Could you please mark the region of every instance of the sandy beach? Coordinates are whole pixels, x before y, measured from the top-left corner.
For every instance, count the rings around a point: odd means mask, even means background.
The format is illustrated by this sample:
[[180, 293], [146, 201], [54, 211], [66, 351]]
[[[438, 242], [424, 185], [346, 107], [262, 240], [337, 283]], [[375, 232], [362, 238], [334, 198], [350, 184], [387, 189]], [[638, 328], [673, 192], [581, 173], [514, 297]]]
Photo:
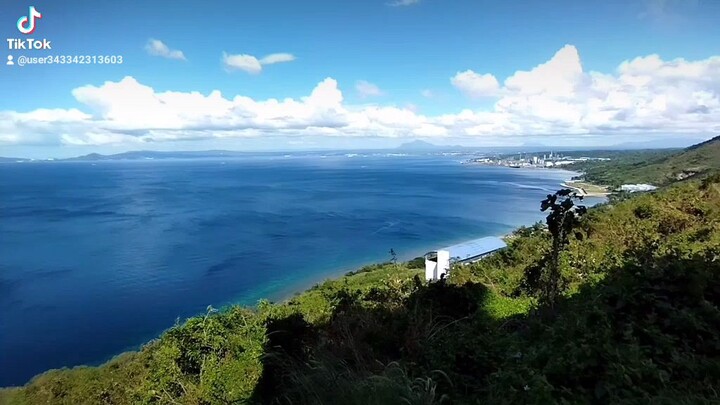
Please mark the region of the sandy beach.
[[591, 197], [606, 197], [612, 193], [605, 187], [596, 185], [589, 183], [578, 181], [568, 181], [561, 184], [562, 186], [576, 191], [581, 195]]

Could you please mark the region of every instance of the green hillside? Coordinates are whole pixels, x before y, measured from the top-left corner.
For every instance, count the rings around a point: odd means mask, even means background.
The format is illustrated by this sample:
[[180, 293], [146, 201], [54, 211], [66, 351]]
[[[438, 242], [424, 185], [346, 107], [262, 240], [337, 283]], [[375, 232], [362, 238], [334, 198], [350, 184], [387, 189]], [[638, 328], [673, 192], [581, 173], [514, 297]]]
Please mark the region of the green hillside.
[[338, 280], [324, 282], [285, 303], [260, 302], [255, 309], [235, 307], [193, 318], [172, 328], [138, 352], [124, 354], [101, 366], [49, 371], [35, 378], [24, 387], [0, 391], [1, 404], [218, 404], [241, 403], [313, 404], [558, 403], [720, 403], [720, 175], [701, 180], [682, 182], [658, 192], [591, 209], [577, 228], [585, 237], [572, 240], [559, 257], [563, 295], [553, 308], [541, 305], [528, 276], [545, 265], [552, 245], [550, 234], [541, 224], [515, 231], [506, 250], [476, 264], [454, 268], [447, 283], [427, 284], [417, 276], [422, 272], [405, 264], [370, 266]]
[[571, 169], [585, 172], [585, 179], [596, 184], [615, 186], [626, 184], [644, 183], [658, 185], [666, 185], [676, 181], [707, 173], [708, 171], [720, 169], [720, 135], [707, 141], [679, 151], [667, 151], [659, 150], [637, 151], [613, 156], [612, 160], [603, 162], [591, 161], [574, 164]]

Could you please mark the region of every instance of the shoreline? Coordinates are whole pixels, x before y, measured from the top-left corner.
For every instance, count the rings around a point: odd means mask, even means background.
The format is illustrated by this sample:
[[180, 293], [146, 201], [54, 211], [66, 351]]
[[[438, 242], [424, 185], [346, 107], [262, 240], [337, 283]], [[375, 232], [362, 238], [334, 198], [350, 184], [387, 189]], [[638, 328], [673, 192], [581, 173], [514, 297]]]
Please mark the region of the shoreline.
[[[576, 180], [568, 179], [558, 184], [565, 188], [569, 188], [580, 193], [585, 197], [607, 197], [613, 193], [613, 191], [604, 186], [595, 184], [582, 180]], [[523, 169], [528, 170], [539, 170], [562, 171], [579, 175], [585, 174], [562, 166], [557, 167], [535, 166], [525, 166], [517, 167], [479, 162], [463, 162], [462, 165], [468, 165], [488, 167], [509, 168], [519, 170]], [[580, 183], [587, 186], [604, 190], [605, 191], [586, 191], [585, 188], [573, 185], [573, 183]]]
[[[562, 187], [568, 188], [574, 191], [581, 193], [582, 196], [587, 197], [607, 197], [613, 193], [605, 187], [581, 181], [576, 181], [570, 180], [562, 183], [561, 184]], [[585, 188], [578, 186], [572, 184], [575, 183], [579, 183], [598, 188], [606, 190], [601, 192], [595, 191], [586, 192]]]
[[[240, 306], [248, 308], [255, 308], [260, 300], [266, 299], [277, 304], [289, 301], [299, 294], [305, 293], [315, 285], [334, 280], [341, 280], [346, 277], [346, 273], [359, 270], [366, 266], [381, 264], [387, 261], [387, 255], [381, 254], [374, 261], [372, 257], [363, 258], [356, 263], [343, 263], [339, 266], [325, 269], [309, 277], [302, 276], [295, 279], [283, 280], [279, 282], [280, 286], [271, 284], [254, 293], [250, 293], [244, 296], [236, 296], [232, 299], [218, 304], [216, 308], [221, 310], [234, 306]], [[441, 243], [423, 243], [421, 248], [412, 249], [407, 256], [399, 255], [398, 259], [399, 264], [408, 262], [431, 249], [472, 239], [485, 236], [496, 236], [504, 239], [512, 236], [513, 232], [523, 226], [531, 226], [537, 222], [536, 220], [529, 220], [523, 223], [517, 223], [513, 226], [509, 224], [506, 231], [498, 229], [498, 233], [476, 234], [472, 231], [452, 239]], [[141, 351], [142, 347], [158, 338], [175, 325], [167, 324], [156, 333], [152, 333], [143, 338], [136, 344], [132, 344], [99, 360], [65, 365], [63, 367], [76, 367], [85, 365], [97, 367], [124, 353]], [[554, 181], [560, 182], [571, 177], [568, 173], [576, 173], [570, 170], [558, 168], [543, 168], [544, 170], [565, 172], [547, 183], [549, 188]], [[189, 315], [180, 315], [176, 317], [183, 323], [194, 317], [201, 316], [205, 312], [201, 310], [196, 313]], [[531, 194], [532, 190], [520, 190], [519, 194]], [[52, 368], [38, 372], [32, 378], [46, 372]], [[520, 168], [524, 169], [540, 169], [538, 168]], [[513, 187], [506, 184], [502, 187]], [[538, 203], [542, 195], [538, 195]], [[541, 190], [538, 194], [544, 194]]]
[[[297, 279], [288, 286], [270, 294], [252, 294], [260, 297], [252, 303], [243, 304], [241, 299], [232, 300], [218, 307], [223, 308], [238, 305], [248, 307], [255, 307], [258, 301], [266, 299], [274, 303], [284, 303], [318, 285], [328, 281], [339, 280], [346, 277], [346, 273], [356, 271], [365, 267], [386, 263], [381, 260], [375, 261], [369, 258], [356, 265], [350, 264], [333, 268], [329, 268], [310, 278], [301, 280]], [[566, 180], [560, 183], [560, 186], [578, 191], [585, 197], [607, 198], [613, 192], [586, 192], [583, 188], [571, 185], [573, 183], [582, 181], [572, 180]], [[521, 224], [516, 226], [511, 230], [505, 233], [490, 235], [478, 236], [476, 237], [495, 236], [504, 239], [512, 237], [514, 232], [521, 227], [525, 226], [528, 227], [534, 225], [535, 222], [528, 224]], [[579, 173], [565, 168], [541, 167], [524, 167], [520, 169], [561, 170], [570, 173], [577, 174]], [[406, 263], [418, 257], [411, 253], [405, 260], [398, 260], [399, 263]], [[598, 187], [603, 187], [585, 182], [582, 183]], [[444, 244], [462, 243], [450, 241]], [[429, 251], [426, 249], [417, 249], [419, 251]], [[465, 240], [471, 240], [471, 237]]]

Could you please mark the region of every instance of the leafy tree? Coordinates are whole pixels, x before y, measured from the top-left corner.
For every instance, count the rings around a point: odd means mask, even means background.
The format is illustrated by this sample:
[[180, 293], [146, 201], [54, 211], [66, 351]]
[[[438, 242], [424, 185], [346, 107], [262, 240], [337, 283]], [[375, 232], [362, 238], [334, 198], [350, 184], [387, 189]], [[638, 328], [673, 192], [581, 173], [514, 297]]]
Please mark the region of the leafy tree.
[[[580, 217], [588, 211], [584, 205], [576, 205], [574, 200], [583, 200], [582, 196], [569, 189], [562, 189], [551, 195], [541, 202], [541, 211], [551, 211], [546, 218], [547, 227], [552, 237], [552, 248], [544, 264], [544, 268], [537, 281], [539, 289], [541, 303], [553, 307], [564, 289], [564, 282], [560, 266], [560, 254], [569, 243], [569, 235], [578, 224]], [[582, 240], [582, 233], [575, 232], [575, 237]]]

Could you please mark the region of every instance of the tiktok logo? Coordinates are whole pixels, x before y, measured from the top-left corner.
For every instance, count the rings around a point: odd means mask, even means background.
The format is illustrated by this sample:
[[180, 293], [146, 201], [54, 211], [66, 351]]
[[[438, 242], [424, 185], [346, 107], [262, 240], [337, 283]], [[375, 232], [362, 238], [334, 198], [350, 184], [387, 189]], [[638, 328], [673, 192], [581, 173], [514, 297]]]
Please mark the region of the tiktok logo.
[[36, 19], [41, 19], [42, 15], [34, 6], [30, 6], [28, 15], [20, 17], [17, 22], [17, 27], [20, 32], [27, 35], [31, 34], [35, 31], [36, 27]]

